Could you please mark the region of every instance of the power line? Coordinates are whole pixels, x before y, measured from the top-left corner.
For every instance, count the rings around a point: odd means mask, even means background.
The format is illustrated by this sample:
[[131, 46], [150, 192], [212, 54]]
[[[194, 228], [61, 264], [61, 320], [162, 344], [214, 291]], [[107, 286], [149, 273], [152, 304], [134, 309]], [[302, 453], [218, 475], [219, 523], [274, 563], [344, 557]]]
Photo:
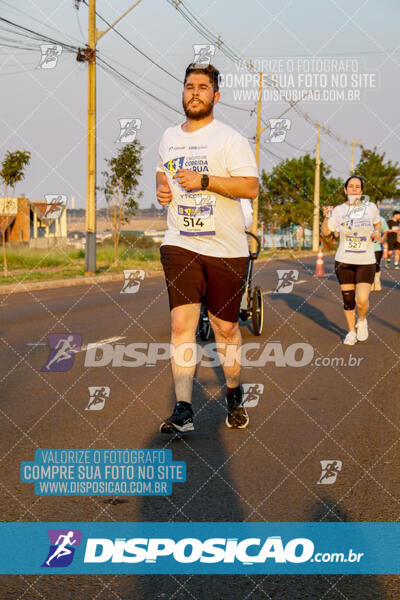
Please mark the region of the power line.
[[314, 149], [312, 149], [308, 150], [300, 147], [298, 147], [293, 144], [289, 142], [286, 139], [282, 142], [288, 145], [294, 149], [298, 151], [304, 152], [308, 154], [310, 154], [314, 152]]
[[[250, 71], [255, 72], [254, 66], [246, 62], [235, 50], [231, 48], [222, 40], [221, 36], [213, 33], [204, 25], [203, 25], [198, 17], [184, 4], [183, 0], [166, 0], [172, 6], [191, 24], [193, 28], [204, 36], [208, 41], [217, 46], [219, 50], [235, 63], [245, 67]], [[320, 126], [322, 132], [326, 133], [344, 145], [348, 145], [352, 142], [343, 139], [334, 133], [330, 128], [311, 119], [308, 114], [297, 107], [291, 102], [284, 99], [284, 101], [289, 103], [299, 115], [315, 127]], [[277, 83], [267, 77], [267, 81], [277, 89], [283, 91], [275, 84]], [[356, 143], [357, 146], [362, 147], [362, 144]]]
[[[183, 80], [177, 77], [141, 50], [135, 45], [125, 36], [117, 29], [114, 27], [111, 29], [122, 39], [127, 43], [140, 54], [148, 60], [155, 66], [161, 70], [166, 74], [182, 85], [183, 84]], [[220, 101], [219, 104], [236, 110], [240, 110], [248, 113], [251, 109], [236, 106]], [[109, 28], [112, 24], [106, 20], [97, 10], [96, 14]], [[88, 5], [87, 0], [82, 0], [87, 7]]]
[[116, 69], [101, 57], [98, 57], [99, 65], [100, 66], [104, 65], [115, 74], [126, 81], [132, 85], [137, 89], [146, 95], [152, 98], [161, 104], [181, 115], [183, 113], [171, 105], [157, 97], [157, 96], [145, 89], [140, 86], [132, 80], [122, 73]]
[[41, 41], [46, 41], [50, 43], [60, 45], [68, 51], [75, 52], [78, 50], [78, 46], [73, 46], [64, 42], [59, 41], [44, 34], [42, 34], [31, 29], [18, 24], [11, 21], [3, 17], [0, 17], [0, 21], [1, 21], [16, 28], [31, 34], [31, 36], [27, 36], [28, 38], [34, 36], [34, 39]]
[[265, 147], [264, 145], [260, 144], [260, 148], [265, 151], [264, 152], [269, 154], [273, 156], [279, 160], [281, 162], [285, 160], [286, 160], [286, 158], [279, 156], [270, 150]]
[[[10, 8], [16, 11], [34, 21], [58, 33], [66, 33], [61, 30], [53, 26], [46, 23], [41, 20], [36, 18], [30, 14], [17, 7], [10, 4], [4, 0], [0, 0], [0, 2]], [[73, 37], [68, 34], [67, 34], [69, 38], [75, 41], [79, 41], [78, 39]]]
[[[121, 38], [139, 53], [148, 60], [155, 66], [156, 66], [160, 69], [165, 73], [177, 81], [177, 82], [182, 83], [182, 81], [170, 72], [155, 61], [145, 53], [136, 46], [117, 29], [114, 27], [111, 29]], [[111, 27], [111, 23], [110, 23], [96, 10], [96, 14], [107, 26]], [[88, 6], [87, 0], [83, 0], [84, 4]]]

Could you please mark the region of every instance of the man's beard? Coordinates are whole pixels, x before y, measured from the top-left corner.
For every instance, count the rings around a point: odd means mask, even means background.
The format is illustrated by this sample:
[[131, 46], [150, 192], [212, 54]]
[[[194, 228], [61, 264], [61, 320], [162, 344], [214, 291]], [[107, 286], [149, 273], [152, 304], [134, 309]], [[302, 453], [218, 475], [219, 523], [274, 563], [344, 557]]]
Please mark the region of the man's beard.
[[199, 100], [199, 103], [202, 102], [203, 106], [200, 110], [194, 111], [191, 110], [190, 104], [193, 99], [185, 104], [184, 100], [182, 101], [183, 107], [186, 117], [192, 120], [200, 120], [207, 117], [212, 114], [213, 108], [213, 103], [206, 104]]

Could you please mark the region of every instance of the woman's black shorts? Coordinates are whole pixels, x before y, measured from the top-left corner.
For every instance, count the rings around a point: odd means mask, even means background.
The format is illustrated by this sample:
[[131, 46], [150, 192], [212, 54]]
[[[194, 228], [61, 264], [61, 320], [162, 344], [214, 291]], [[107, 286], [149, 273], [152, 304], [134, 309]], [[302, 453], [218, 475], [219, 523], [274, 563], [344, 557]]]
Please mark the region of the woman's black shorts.
[[367, 283], [372, 284], [374, 281], [376, 270], [376, 263], [363, 265], [356, 265], [335, 261], [335, 269], [336, 275], [340, 284], [350, 284]]

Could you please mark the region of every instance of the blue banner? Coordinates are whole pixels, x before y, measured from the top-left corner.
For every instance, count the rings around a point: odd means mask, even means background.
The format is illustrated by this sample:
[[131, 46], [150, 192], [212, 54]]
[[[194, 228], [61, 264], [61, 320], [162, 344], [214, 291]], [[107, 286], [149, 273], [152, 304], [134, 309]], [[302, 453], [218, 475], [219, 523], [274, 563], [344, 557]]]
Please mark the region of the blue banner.
[[240, 523], [218, 522], [184, 523], [180, 522], [112, 523], [0, 523], [0, 574], [250, 574], [400, 574], [400, 523]]

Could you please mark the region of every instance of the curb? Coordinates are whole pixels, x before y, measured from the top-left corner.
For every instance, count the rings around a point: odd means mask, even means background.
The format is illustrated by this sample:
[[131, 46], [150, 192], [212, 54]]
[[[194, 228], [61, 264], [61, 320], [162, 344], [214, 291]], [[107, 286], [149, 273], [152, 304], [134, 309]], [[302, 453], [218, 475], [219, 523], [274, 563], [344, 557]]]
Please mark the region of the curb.
[[[124, 277], [123, 273], [116, 273], [116, 274], [93, 276], [87, 276], [68, 279], [59, 279], [37, 282], [19, 282], [9, 285], [0, 286], [0, 295], [27, 292], [46, 289], [53, 289], [83, 285], [95, 285], [99, 283], [103, 283], [115, 281], [123, 281]], [[146, 274], [146, 279], [163, 275], [163, 271], [148, 271]]]
[[[124, 281], [123, 273], [115, 273], [115, 274], [92, 276], [86, 276], [67, 279], [57, 279], [45, 281], [31, 282], [17, 282], [13, 284], [0, 286], [0, 295], [28, 292], [38, 290], [53, 289], [83, 285], [95, 285], [99, 283], [103, 283], [115, 281]], [[151, 278], [164, 275], [162, 270], [160, 271], [146, 271], [145, 278]], [[257, 261], [258, 264], [275, 260], [286, 260], [291, 257], [280, 258], [276, 257], [273, 258], [262, 258]], [[305, 259], [316, 254], [311, 251], [310, 254], [302, 255]]]

